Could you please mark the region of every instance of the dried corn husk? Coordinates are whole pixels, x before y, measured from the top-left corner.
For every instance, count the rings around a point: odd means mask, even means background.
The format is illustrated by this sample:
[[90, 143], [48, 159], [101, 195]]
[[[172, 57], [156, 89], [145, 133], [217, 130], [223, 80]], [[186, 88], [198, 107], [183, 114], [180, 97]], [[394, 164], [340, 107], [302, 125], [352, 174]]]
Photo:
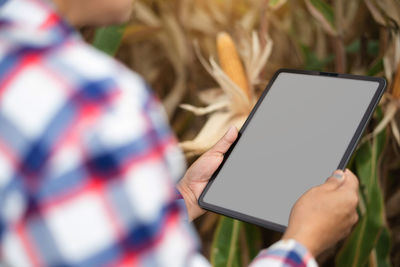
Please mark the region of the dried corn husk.
[[[181, 146], [188, 156], [197, 155], [203, 153], [219, 140], [228, 128], [233, 125], [237, 128], [240, 129], [256, 101], [254, 86], [257, 80], [259, 74], [266, 62], [271, 52], [272, 46], [272, 41], [268, 38], [266, 44], [261, 48], [256, 32], [253, 34], [252, 45], [248, 45], [244, 49], [249, 57], [246, 64], [243, 66], [235, 45], [231, 37], [226, 33], [219, 33], [217, 40], [218, 53], [222, 69], [211, 56], [209, 63], [205, 60], [198, 49], [198, 44], [196, 50], [200, 61], [209, 74], [217, 81], [221, 89], [209, 89], [198, 95], [201, 101], [208, 106], [204, 107], [197, 107], [187, 104], [180, 105], [180, 107], [192, 112], [197, 115], [204, 115], [209, 114], [208, 120], [198, 134], [193, 140], [182, 142]], [[248, 73], [254, 73], [257, 75], [251, 77], [250, 82]]]
[[[392, 90], [391, 95], [387, 94], [386, 98], [390, 101], [384, 106], [384, 110], [385, 110], [383, 119], [379, 123], [372, 132], [368, 134], [363, 138], [362, 142], [364, 142], [379, 134], [382, 131], [389, 125], [390, 125], [393, 137], [396, 142], [400, 147], [400, 137], [399, 128], [397, 123], [395, 117], [398, 112], [400, 108], [400, 39], [399, 41], [400, 36], [399, 33], [392, 33], [393, 42], [391, 43], [384, 56], [384, 65], [385, 75], [390, 84], [392, 82]], [[393, 82], [392, 77], [394, 77]]]
[[240, 39], [240, 51], [241, 55], [244, 60], [245, 67], [248, 78], [251, 86], [255, 86], [260, 83], [259, 77], [261, 72], [266, 64], [271, 55], [272, 50], [273, 46], [273, 42], [268, 35], [264, 36], [265, 40], [265, 44], [261, 47], [261, 42], [257, 33], [254, 30], [251, 35], [251, 38], [247, 38], [242, 35]]

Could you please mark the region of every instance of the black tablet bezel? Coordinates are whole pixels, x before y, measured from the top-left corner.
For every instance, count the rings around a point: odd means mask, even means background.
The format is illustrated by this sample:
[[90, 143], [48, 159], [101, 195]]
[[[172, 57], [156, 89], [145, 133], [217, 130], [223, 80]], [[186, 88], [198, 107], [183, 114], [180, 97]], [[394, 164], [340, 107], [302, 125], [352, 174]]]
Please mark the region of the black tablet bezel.
[[232, 145], [225, 155], [221, 164], [212, 176], [210, 180], [201, 194], [198, 200], [198, 203], [201, 208], [211, 211], [236, 219], [251, 223], [270, 229], [281, 232], [285, 232], [286, 226], [254, 217], [238, 212], [211, 204], [207, 203], [203, 201], [204, 196], [228, 158], [231, 152], [242, 135], [250, 121], [267, 94], [279, 74], [284, 73], [291, 73], [318, 76], [325, 76], [349, 79], [371, 81], [380, 83], [371, 101], [346, 150], [337, 168], [344, 170], [360, 139], [371, 117], [385, 90], [386, 85], [386, 81], [384, 78], [335, 73], [314, 71], [310, 71], [291, 69], [279, 69], [274, 75], [261, 95], [239, 132], [238, 138]]

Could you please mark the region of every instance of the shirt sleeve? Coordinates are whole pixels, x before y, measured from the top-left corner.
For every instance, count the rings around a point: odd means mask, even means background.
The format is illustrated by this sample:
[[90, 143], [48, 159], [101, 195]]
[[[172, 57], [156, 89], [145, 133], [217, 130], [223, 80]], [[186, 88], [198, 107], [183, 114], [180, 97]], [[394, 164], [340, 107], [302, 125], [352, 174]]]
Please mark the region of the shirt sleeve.
[[282, 240], [274, 244], [269, 248], [261, 251], [253, 261], [250, 265], [250, 267], [317, 267], [318, 265], [313, 257], [305, 247], [296, 241], [292, 239], [288, 240]]
[[[175, 201], [175, 184], [185, 168], [182, 154], [177, 146], [177, 142], [169, 127], [162, 108], [158, 100], [138, 76], [122, 77], [114, 83], [118, 90], [112, 93], [107, 93], [109, 97], [103, 98], [104, 104], [100, 111], [95, 106], [83, 113], [88, 116], [77, 133], [77, 152], [79, 156], [78, 165], [80, 180], [75, 192], [70, 188], [63, 192], [64, 198], [55, 204], [47, 214], [46, 221], [63, 264], [86, 266], [127, 266], [208, 266], [206, 260], [198, 253], [199, 245], [194, 229], [185, 219], [184, 207]], [[133, 90], [129, 90], [125, 84], [129, 84]]]
[[[54, 113], [49, 114], [49, 123], [45, 127], [39, 141], [26, 144], [27, 150], [33, 150], [26, 159], [21, 172], [16, 174], [5, 198], [10, 207], [21, 207], [18, 212], [2, 231], [1, 249], [2, 263], [12, 266], [190, 266], [202, 267], [210, 265], [199, 252], [199, 242], [193, 227], [186, 221], [184, 207], [175, 202], [175, 184], [185, 170], [184, 158], [171, 131], [159, 101], [139, 76], [105, 58], [95, 66], [102, 68], [113, 66], [114, 75], [108, 78], [98, 71], [89, 68], [80, 70], [66, 60], [62, 62], [64, 68], [68, 66], [75, 70], [74, 79], [79, 81], [76, 87], [59, 89], [66, 98], [55, 103]], [[94, 63], [100, 56], [96, 55], [86, 61]], [[85, 50], [80, 54], [81, 58], [89, 53]], [[53, 106], [49, 103], [42, 102], [42, 106]], [[67, 59], [80, 58], [74, 54]], [[103, 73], [112, 73], [106, 68]]]

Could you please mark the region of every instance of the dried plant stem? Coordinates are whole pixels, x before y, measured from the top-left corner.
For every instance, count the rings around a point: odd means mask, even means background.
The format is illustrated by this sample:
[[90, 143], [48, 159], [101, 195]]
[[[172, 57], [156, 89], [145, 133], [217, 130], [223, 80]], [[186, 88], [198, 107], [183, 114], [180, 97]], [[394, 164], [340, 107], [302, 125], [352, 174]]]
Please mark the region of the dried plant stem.
[[218, 35], [217, 40], [218, 55], [221, 67], [228, 77], [243, 90], [249, 99], [251, 99], [251, 92], [248, 80], [246, 75], [244, 69], [243, 65], [240, 59], [235, 45], [232, 39], [229, 34], [223, 32]]
[[374, 248], [371, 252], [369, 256], [369, 266], [371, 267], [375, 267], [379, 266], [377, 264], [377, 260], [376, 249]]
[[346, 71], [346, 54], [343, 39], [343, 33], [344, 35], [343, 26], [343, 0], [336, 0], [335, 2], [334, 0], [335, 16], [336, 35], [334, 38], [334, 44], [335, 56], [336, 54], [335, 60], [336, 72], [343, 73]]
[[389, 40], [389, 30], [383, 27], [379, 29], [379, 57], [383, 57], [384, 56], [388, 46]]
[[395, 75], [393, 84], [392, 95], [395, 100], [400, 100], [400, 61], [397, 66], [397, 69]]
[[339, 36], [335, 36], [333, 42], [334, 42], [335, 62], [335, 71], [339, 73], [345, 73], [346, 69], [346, 62], [345, 49], [343, 41], [341, 37]]

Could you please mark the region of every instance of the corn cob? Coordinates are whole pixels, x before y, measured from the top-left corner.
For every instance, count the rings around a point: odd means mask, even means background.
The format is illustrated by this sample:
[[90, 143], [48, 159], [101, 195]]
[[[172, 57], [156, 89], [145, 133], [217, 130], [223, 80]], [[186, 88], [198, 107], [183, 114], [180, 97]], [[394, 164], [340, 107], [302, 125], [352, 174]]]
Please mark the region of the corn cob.
[[226, 32], [218, 33], [217, 41], [217, 45], [219, 61], [221, 66], [224, 71], [232, 81], [240, 87], [245, 93], [250, 100], [251, 98], [251, 93], [248, 80], [244, 70], [244, 68], [240, 59], [235, 45], [230, 35]]

